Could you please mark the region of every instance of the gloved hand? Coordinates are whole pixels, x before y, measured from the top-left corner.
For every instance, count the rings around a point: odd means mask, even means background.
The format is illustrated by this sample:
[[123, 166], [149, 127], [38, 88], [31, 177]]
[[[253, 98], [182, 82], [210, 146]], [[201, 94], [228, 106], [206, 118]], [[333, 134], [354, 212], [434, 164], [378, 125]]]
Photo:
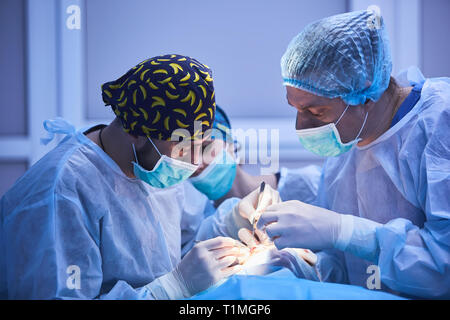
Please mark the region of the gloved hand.
[[279, 251], [264, 233], [260, 230], [255, 230], [255, 236], [249, 229], [243, 228], [238, 231], [238, 236], [241, 241], [246, 244], [249, 249], [249, 253], [246, 255], [239, 258], [239, 263], [242, 264], [243, 268], [239, 273], [249, 275], [265, 275], [276, 271], [281, 268]]
[[237, 239], [238, 235], [238, 231], [242, 228], [252, 229], [253, 227], [251, 223], [254, 217], [259, 218], [260, 214], [269, 206], [281, 202], [281, 200], [278, 191], [270, 187], [267, 183], [259, 203], [260, 188], [258, 188], [246, 196], [236, 204], [226, 218], [225, 223], [228, 231], [227, 235], [233, 238]]
[[221, 280], [234, 274], [240, 271], [242, 267], [238, 262], [238, 257], [248, 254], [248, 249], [239, 242], [233, 239], [225, 237], [217, 237], [212, 239], [207, 240], [197, 243], [184, 257], [178, 265], [173, 271], [158, 278], [147, 286], [155, 298], [160, 299], [177, 299], [190, 297], [195, 294], [208, 288]]
[[278, 191], [272, 188], [269, 184], [265, 184], [264, 191], [261, 200], [258, 205], [259, 196], [260, 194], [260, 189], [259, 187], [246, 196], [239, 202], [238, 207], [239, 214], [244, 218], [252, 222], [252, 219], [255, 215], [259, 216], [268, 206], [282, 202]]
[[264, 233], [264, 232], [258, 229], [255, 230], [255, 236], [253, 236], [251, 231], [243, 228], [239, 230], [238, 234], [241, 241], [247, 245], [250, 249], [250, 255], [241, 257], [240, 262], [243, 266], [243, 270], [238, 273], [250, 275], [265, 275], [277, 271], [282, 267], [290, 269], [297, 277], [312, 280], [319, 281], [318, 273], [315, 267], [317, 260], [317, 256], [311, 251], [307, 249], [287, 248], [279, 250], [274, 245]]
[[249, 229], [245, 228], [241, 228], [238, 233], [238, 237], [250, 250], [255, 249], [257, 249], [261, 247], [265, 247], [274, 246], [273, 242], [270, 239], [264, 231], [257, 229], [256, 228], [254, 236], [252, 233]]
[[289, 248], [308, 248], [314, 251], [335, 247], [340, 233], [341, 225], [341, 215], [335, 212], [294, 200], [273, 205], [267, 208], [258, 221], [257, 227], [266, 231], [267, 235], [273, 240], [275, 245], [278, 249]]

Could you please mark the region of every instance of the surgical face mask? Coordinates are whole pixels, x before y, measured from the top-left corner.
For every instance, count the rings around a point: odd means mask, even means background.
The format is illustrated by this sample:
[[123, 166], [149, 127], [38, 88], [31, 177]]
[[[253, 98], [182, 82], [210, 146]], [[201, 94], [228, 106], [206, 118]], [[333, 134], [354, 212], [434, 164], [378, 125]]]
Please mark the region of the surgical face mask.
[[190, 179], [195, 188], [207, 196], [211, 200], [216, 200], [224, 196], [232, 187], [236, 174], [236, 161], [224, 148], [220, 153], [204, 170], [201, 174]]
[[359, 137], [365, 125], [367, 119], [368, 113], [366, 112], [365, 118], [360, 130], [355, 139], [346, 143], [342, 143], [339, 132], [336, 127], [336, 126], [342, 118], [349, 106], [348, 104], [347, 107], [336, 122], [337, 123], [331, 123], [320, 127], [307, 129], [297, 130], [296, 131], [298, 137], [303, 146], [308, 150], [320, 156], [328, 157], [333, 156], [337, 156], [348, 151], [361, 140]]
[[136, 161], [137, 162], [132, 162], [134, 167], [134, 173], [136, 177], [153, 187], [160, 188], [167, 188], [179, 183], [187, 179], [198, 169], [198, 165], [194, 165], [180, 160], [177, 160], [161, 154], [150, 138], [148, 138], [160, 156], [160, 158], [152, 170], [150, 171], [143, 168], [138, 164], [137, 154], [136, 153], [134, 143], [132, 146]]

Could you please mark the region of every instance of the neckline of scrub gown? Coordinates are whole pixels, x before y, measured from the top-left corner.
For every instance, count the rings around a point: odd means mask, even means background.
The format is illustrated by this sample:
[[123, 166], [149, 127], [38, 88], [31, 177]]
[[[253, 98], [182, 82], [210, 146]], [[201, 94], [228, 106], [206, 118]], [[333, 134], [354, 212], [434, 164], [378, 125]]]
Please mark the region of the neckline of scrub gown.
[[[365, 150], [379, 143], [388, 139], [394, 135], [401, 128], [413, 117], [417, 114], [416, 108], [422, 108], [421, 104], [416, 103], [420, 100], [422, 92], [428, 88], [428, 82], [424, 81], [419, 84], [413, 84], [413, 88], [411, 92], [404, 101], [395, 115], [393, 121], [396, 121], [396, 123], [392, 123], [388, 130], [385, 132], [375, 140], [368, 144], [364, 146], [360, 146], [359, 147], [357, 143], [355, 147], [358, 150]], [[401, 109], [403, 114], [400, 116], [396, 116]], [[414, 95], [413, 99], [407, 99]]]

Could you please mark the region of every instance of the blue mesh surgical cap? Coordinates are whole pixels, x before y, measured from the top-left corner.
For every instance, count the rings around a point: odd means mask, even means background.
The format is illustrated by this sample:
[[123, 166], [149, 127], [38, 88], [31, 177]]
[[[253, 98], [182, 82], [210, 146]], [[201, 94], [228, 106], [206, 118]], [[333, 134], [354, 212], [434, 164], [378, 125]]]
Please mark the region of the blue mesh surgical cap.
[[295, 87], [323, 97], [332, 98], [340, 97], [347, 104], [356, 105], [365, 103], [367, 99], [377, 101], [388, 87], [392, 68], [388, 37], [382, 17], [371, 11], [356, 11], [328, 17], [310, 24], [290, 42], [286, 51], [281, 60], [282, 77], [284, 85]]

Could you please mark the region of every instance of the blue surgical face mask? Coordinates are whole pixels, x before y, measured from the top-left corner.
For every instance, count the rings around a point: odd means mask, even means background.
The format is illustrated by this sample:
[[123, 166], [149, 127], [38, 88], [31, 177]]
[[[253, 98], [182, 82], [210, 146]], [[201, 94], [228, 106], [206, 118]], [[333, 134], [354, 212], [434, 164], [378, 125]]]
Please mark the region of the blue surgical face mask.
[[359, 137], [365, 125], [367, 119], [368, 113], [366, 113], [361, 129], [354, 140], [346, 143], [342, 143], [339, 132], [336, 127], [336, 126], [350, 106], [348, 104], [346, 108], [335, 124], [334, 122], [320, 127], [300, 130], [296, 130], [296, 132], [302, 145], [308, 150], [320, 156], [328, 157], [333, 156], [337, 156], [348, 151], [361, 140]]
[[190, 179], [190, 180], [194, 187], [207, 196], [211, 200], [216, 200], [228, 193], [232, 186], [236, 175], [236, 161], [224, 148], [221, 153], [209, 164], [201, 174]]
[[132, 144], [136, 162], [132, 162], [134, 167], [134, 173], [136, 177], [153, 187], [160, 188], [167, 188], [179, 183], [187, 179], [198, 169], [198, 165], [194, 165], [180, 160], [177, 160], [161, 154], [150, 138], [148, 138], [160, 156], [160, 158], [152, 170], [150, 171], [139, 166], [134, 144]]

